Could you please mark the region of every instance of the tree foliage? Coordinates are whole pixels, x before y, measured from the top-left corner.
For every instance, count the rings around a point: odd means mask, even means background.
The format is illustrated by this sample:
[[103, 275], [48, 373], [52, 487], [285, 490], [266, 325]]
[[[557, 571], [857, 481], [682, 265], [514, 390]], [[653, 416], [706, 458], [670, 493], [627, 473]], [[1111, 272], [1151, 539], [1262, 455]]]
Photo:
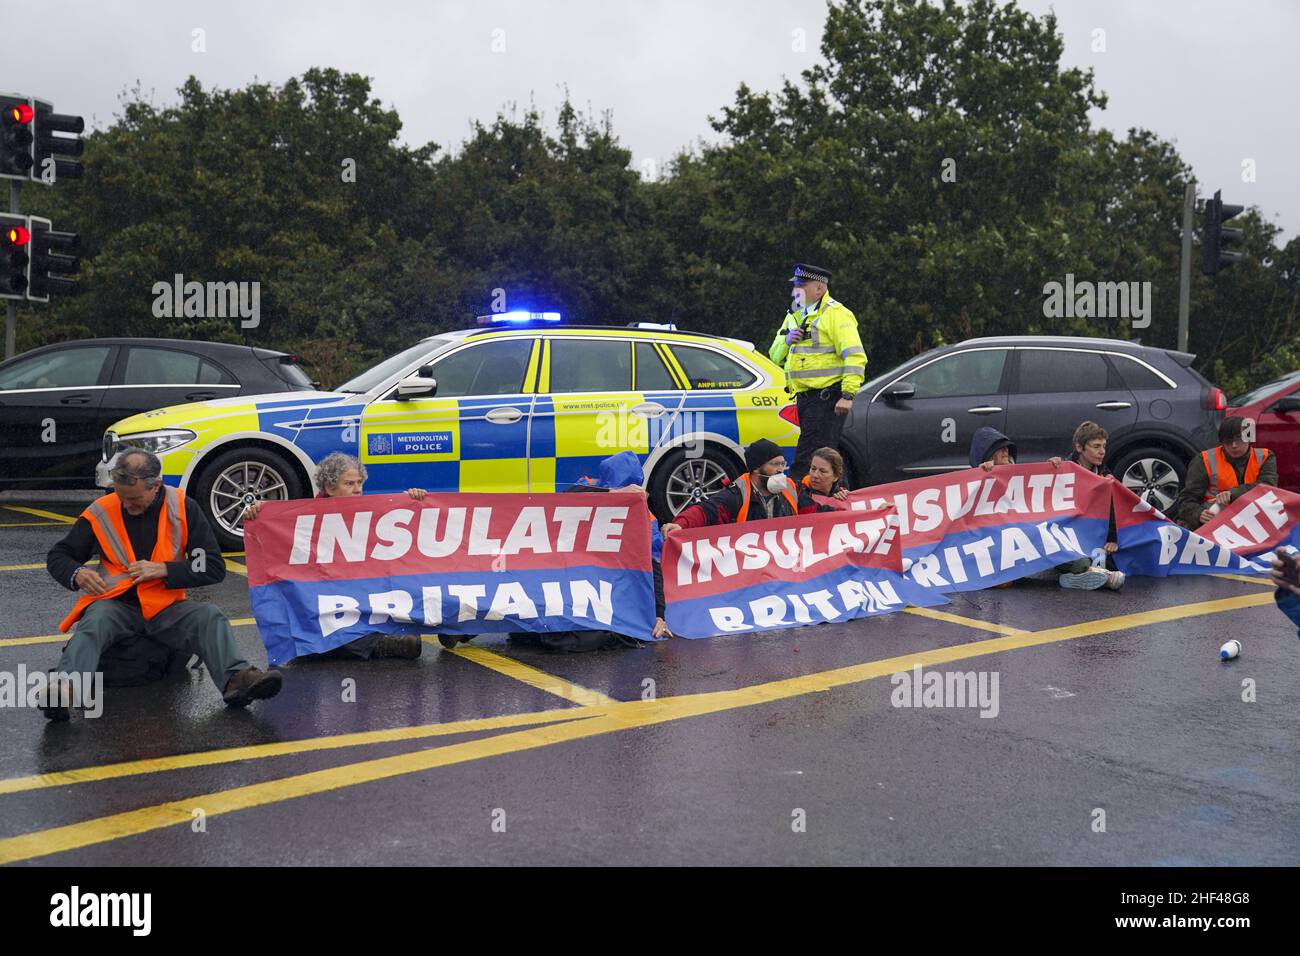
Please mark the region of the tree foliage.
[[[494, 307], [557, 308], [579, 323], [679, 320], [686, 327], [767, 342], [788, 304], [785, 278], [795, 260], [831, 267], [834, 294], [857, 312], [874, 372], [931, 346], [979, 335], [1051, 333], [1135, 338], [1169, 348], [1175, 346], [1182, 197], [1193, 172], [1170, 143], [1142, 128], [1118, 138], [1089, 120], [1106, 103], [1090, 72], [1064, 68], [1055, 19], [991, 0], [844, 0], [830, 6], [818, 65], [767, 93], [741, 86], [713, 120], [718, 142], [680, 153], [662, 179], [645, 180], [633, 168], [608, 116], [586, 117], [566, 101], [549, 125], [537, 109], [503, 111], [450, 153], [400, 143], [401, 119], [372, 97], [367, 78], [318, 68], [283, 83], [216, 91], [187, 80], [175, 104], [159, 108], [134, 91], [111, 126], [87, 136], [84, 179], [26, 191], [25, 206], [84, 236], [83, 296], [22, 311], [20, 346], [97, 333], [238, 341], [303, 353], [329, 385], [371, 360]], [[1202, 369], [1231, 393], [1299, 366], [1300, 243], [1277, 248], [1277, 230], [1254, 209], [1243, 217], [1249, 260], [1214, 280], [1193, 279], [1191, 346]], [[261, 290], [261, 325], [245, 330], [232, 318], [155, 318], [153, 286], [178, 274], [201, 281], [257, 281]], [[1052, 318], [1044, 314], [1044, 285], [1083, 280], [1151, 283], [1151, 324], [1136, 330], [1129, 318]]]

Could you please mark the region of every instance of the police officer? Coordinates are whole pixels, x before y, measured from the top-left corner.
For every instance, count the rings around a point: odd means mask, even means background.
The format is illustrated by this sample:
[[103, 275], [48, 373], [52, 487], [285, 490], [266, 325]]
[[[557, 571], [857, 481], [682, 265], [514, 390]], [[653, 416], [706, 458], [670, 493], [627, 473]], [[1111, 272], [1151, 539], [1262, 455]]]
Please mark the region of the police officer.
[[802, 431], [790, 473], [796, 482], [806, 475], [813, 453], [820, 447], [837, 447], [844, 419], [865, 376], [866, 355], [859, 336], [857, 320], [851, 311], [828, 294], [830, 272], [822, 267], [808, 264], [796, 264], [791, 278], [793, 303], [769, 351], [770, 358], [787, 371], [787, 386], [795, 396]]

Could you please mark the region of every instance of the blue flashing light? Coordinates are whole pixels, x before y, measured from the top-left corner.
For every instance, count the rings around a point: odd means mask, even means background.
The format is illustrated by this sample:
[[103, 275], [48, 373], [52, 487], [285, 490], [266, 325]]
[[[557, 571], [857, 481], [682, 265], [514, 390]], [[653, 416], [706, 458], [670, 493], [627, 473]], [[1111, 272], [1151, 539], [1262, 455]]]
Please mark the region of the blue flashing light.
[[534, 312], [517, 310], [478, 316], [477, 320], [479, 325], [520, 324], [547, 323], [558, 323], [563, 320], [560, 312]]

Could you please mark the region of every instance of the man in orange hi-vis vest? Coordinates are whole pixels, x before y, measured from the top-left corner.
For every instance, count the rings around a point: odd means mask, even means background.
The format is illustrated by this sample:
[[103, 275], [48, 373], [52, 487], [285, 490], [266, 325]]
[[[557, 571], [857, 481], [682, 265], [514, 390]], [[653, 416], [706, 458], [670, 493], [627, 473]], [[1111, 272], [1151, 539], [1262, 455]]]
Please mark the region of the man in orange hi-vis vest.
[[[57, 582], [81, 595], [59, 627], [63, 632], [76, 625], [57, 667], [57, 675], [90, 675], [99, 670], [101, 655], [117, 642], [145, 638], [186, 656], [197, 654], [228, 705], [242, 707], [253, 700], [275, 696], [283, 678], [277, 670], [260, 671], [241, 656], [228, 619], [215, 605], [186, 600], [186, 588], [219, 583], [227, 573], [217, 540], [196, 502], [162, 482], [160, 459], [144, 450], [122, 452], [112, 466], [114, 489], [88, 506], [66, 536], [49, 551], [46, 567]], [[69, 720], [72, 708], [68, 693], [55, 687], [42, 710], [50, 720]], [[86, 565], [96, 553], [100, 562], [98, 570]]]
[[1194, 530], [1211, 519], [1219, 510], [1258, 484], [1277, 487], [1278, 479], [1276, 458], [1270, 450], [1251, 445], [1243, 436], [1245, 420], [1237, 415], [1223, 419], [1219, 429], [1220, 444], [1193, 458], [1189, 464], [1185, 481], [1171, 516], [1183, 526]]

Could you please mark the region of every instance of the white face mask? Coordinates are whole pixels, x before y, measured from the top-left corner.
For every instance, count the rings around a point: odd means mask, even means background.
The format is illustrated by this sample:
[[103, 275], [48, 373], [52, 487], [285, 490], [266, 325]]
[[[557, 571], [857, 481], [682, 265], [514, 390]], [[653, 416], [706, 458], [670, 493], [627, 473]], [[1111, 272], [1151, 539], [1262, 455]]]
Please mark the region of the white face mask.
[[786, 478], [784, 474], [772, 475], [767, 477], [767, 488], [770, 493], [774, 494], [778, 494], [786, 489]]

